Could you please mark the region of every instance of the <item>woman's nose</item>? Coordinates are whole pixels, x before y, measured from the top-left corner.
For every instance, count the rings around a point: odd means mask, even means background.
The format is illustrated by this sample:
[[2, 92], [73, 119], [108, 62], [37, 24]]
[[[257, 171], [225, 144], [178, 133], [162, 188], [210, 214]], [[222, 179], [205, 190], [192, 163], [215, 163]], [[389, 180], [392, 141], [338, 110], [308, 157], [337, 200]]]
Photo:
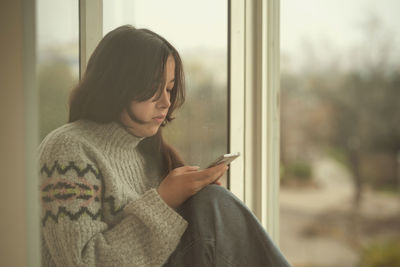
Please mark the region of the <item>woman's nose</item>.
[[165, 90], [164, 90], [158, 102], [159, 103], [159, 107], [162, 108], [169, 108], [171, 104], [170, 101], [170, 94]]

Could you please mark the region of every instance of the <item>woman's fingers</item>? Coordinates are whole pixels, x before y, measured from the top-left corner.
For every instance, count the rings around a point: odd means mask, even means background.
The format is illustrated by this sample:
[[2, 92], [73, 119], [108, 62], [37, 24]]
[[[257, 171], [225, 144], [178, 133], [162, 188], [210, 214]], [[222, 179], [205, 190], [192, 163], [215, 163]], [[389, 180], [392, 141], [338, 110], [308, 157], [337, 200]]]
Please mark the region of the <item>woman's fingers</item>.
[[202, 182], [202, 184], [206, 185], [212, 183], [222, 176], [226, 171], [228, 168], [228, 166], [224, 164], [221, 164], [214, 167], [199, 171], [193, 175], [194, 178]]
[[199, 167], [195, 166], [185, 166], [177, 168], [170, 172], [162, 181], [158, 187], [157, 190], [160, 196], [168, 205], [172, 207], [176, 207], [183, 203], [187, 198], [195, 194], [205, 186], [209, 184], [214, 183], [219, 184], [218, 180], [225, 172], [228, 168], [225, 164], [221, 164], [214, 167], [199, 171]]
[[176, 174], [182, 174], [188, 172], [198, 171], [201, 168], [198, 166], [181, 166], [183, 167], [179, 167], [173, 170]]
[[218, 181], [214, 181], [213, 184], [216, 184], [221, 186], [223, 184], [217, 180]]
[[224, 167], [219, 173], [216, 179], [213, 180], [213, 182], [214, 182], [221, 178], [224, 174], [229, 168], [229, 166], [228, 166], [224, 164], [223, 163]]

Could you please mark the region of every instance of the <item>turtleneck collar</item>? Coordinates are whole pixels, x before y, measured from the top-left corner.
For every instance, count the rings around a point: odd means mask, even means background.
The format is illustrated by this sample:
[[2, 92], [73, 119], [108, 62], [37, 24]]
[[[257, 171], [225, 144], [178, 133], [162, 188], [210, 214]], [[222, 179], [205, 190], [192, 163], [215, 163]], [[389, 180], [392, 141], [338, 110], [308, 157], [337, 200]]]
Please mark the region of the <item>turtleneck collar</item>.
[[87, 131], [87, 135], [99, 142], [99, 146], [103, 147], [107, 150], [115, 148], [120, 149], [128, 149], [128, 150], [136, 148], [140, 141], [146, 137], [138, 137], [130, 133], [121, 123], [117, 122], [112, 122], [103, 124], [88, 120], [80, 120], [75, 122], [82, 125]]

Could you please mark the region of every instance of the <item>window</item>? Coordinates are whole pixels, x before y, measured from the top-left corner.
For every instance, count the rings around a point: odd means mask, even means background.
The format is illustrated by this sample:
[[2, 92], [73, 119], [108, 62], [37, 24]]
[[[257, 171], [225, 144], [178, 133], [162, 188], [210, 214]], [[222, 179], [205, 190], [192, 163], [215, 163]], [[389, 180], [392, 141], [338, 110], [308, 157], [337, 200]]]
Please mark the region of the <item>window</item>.
[[[84, 71], [87, 58], [91, 53], [104, 33], [119, 25], [127, 23], [150, 28], [164, 36], [174, 44], [181, 53], [186, 69], [188, 92], [188, 98], [199, 102], [187, 103], [188, 110], [182, 109], [178, 116], [187, 117], [185, 126], [197, 123], [189, 114], [201, 121], [203, 126], [195, 130], [196, 138], [190, 137], [196, 142], [180, 143], [182, 133], [171, 128], [168, 135], [190, 164], [198, 164], [203, 167], [211, 160], [225, 152], [241, 152], [242, 156], [230, 167], [230, 181], [225, 182], [234, 194], [244, 201], [261, 221], [276, 242], [278, 241], [279, 225], [277, 194], [279, 190], [279, 148], [279, 45], [279, 0], [247, 1], [238, 0], [222, 1], [184, 1], [178, 2], [168, 1], [168, 7], [156, 9], [167, 10], [171, 9], [171, 13], [157, 15], [165, 19], [161, 22], [156, 19], [146, 20], [157, 14], [147, 13], [144, 5], [151, 1], [137, 1], [81, 0], [78, 16], [78, 2], [58, 1], [55, 7], [51, 1], [37, 0], [37, 27], [39, 80], [47, 78], [45, 70], [54, 71], [47, 65], [60, 64], [61, 73], [67, 78], [55, 86], [61, 86], [52, 90], [54, 86], [39, 82], [41, 94], [40, 98], [41, 138], [67, 120], [67, 92], [78, 80], [80, 67]], [[171, 30], [184, 27], [192, 22], [191, 34], [196, 33], [192, 38], [179, 39], [176, 35], [184, 36], [185, 30], [175, 32]], [[46, 89], [52, 94], [56, 93], [54, 101], [46, 96]], [[48, 53], [52, 55], [52, 49], [44, 50], [55, 47], [56, 56], [47, 58]], [[59, 114], [52, 117], [46, 108]], [[174, 14], [184, 7], [188, 12]], [[179, 5], [179, 9], [172, 9], [173, 3]], [[28, 218], [38, 219], [36, 213], [33, 217], [28, 214]], [[52, 103], [59, 103], [53, 108], [48, 108]], [[79, 38], [81, 42], [80, 57], [78, 43]], [[165, 5], [164, 1], [158, 1], [159, 5]]]
[[399, 124], [400, 110], [399, 101], [400, 59], [399, 18], [397, 12], [400, 6], [397, 1], [311, 1], [282, 0], [281, 28], [281, 166], [282, 174], [280, 196], [280, 210], [281, 248], [293, 266], [370, 266], [399, 265], [400, 236], [399, 219], [399, 168], [400, 134]]
[[[228, 41], [227, 14], [228, 10], [227, 1], [198, 1], [194, 0], [188, 1], [179, 0], [167, 1], [120, 1], [104, 0], [103, 5], [103, 24], [104, 34], [117, 27], [126, 24], [130, 24], [138, 28], [147, 28], [154, 31], [164, 37], [175, 46], [182, 58], [186, 77], [187, 96], [185, 105], [175, 113], [176, 120], [165, 128], [164, 132], [166, 137], [178, 150], [189, 165], [197, 165], [204, 168], [220, 155], [228, 152], [228, 129], [227, 104], [228, 92], [227, 81]], [[221, 181], [227, 187], [227, 180], [224, 176]]]
[[39, 101], [40, 141], [51, 131], [67, 122], [68, 114], [68, 96], [71, 89], [78, 82], [79, 76], [79, 14], [78, 3], [74, 1], [62, 0], [64, 1], [37, 0], [37, 62]]

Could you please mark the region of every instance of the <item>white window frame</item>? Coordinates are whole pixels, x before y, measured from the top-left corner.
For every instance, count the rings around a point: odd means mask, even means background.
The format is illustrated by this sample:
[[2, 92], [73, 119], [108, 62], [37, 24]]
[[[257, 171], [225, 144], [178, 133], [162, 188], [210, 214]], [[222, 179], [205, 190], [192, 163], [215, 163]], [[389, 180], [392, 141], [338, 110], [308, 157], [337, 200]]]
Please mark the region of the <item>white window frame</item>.
[[[241, 152], [242, 156], [231, 165], [230, 172], [230, 190], [249, 207], [258, 218], [276, 244], [279, 244], [279, 191], [280, 169], [279, 161], [280, 149], [280, 100], [280, 63], [279, 50], [280, 0], [228, 0], [230, 22], [229, 23], [230, 48], [229, 81], [230, 86], [229, 101], [229, 152]], [[81, 74], [85, 70], [88, 59], [103, 35], [103, 7], [102, 0], [80, 0], [80, 48]]]
[[[39, 267], [41, 262], [40, 230], [41, 228], [39, 215], [40, 211], [39, 179], [38, 174], [39, 170], [37, 162], [37, 151], [39, 136], [39, 94], [37, 85], [36, 54], [36, 0], [21, 0], [21, 15], [23, 27], [22, 33], [23, 69], [22, 73], [23, 83], [23, 89], [24, 117], [23, 125], [26, 130], [23, 134], [23, 139], [25, 154], [23, 161], [25, 176], [24, 187], [25, 195], [25, 211], [26, 219], [25, 223], [26, 231], [25, 247], [26, 251], [25, 259], [29, 266]], [[17, 31], [21, 29], [14, 29]]]
[[86, 69], [87, 64], [90, 57], [97, 45], [103, 37], [103, 0], [79, 0], [79, 26], [80, 30], [79, 37], [80, 42], [79, 43], [80, 48], [79, 52], [80, 68], [80, 78]]
[[230, 168], [230, 190], [237, 196], [242, 199], [259, 219], [277, 245], [279, 242], [279, 192], [280, 170], [279, 162], [280, 148], [280, 103], [279, 99], [280, 89], [279, 24], [280, 0], [230, 0], [230, 126], [230, 152], [240, 151], [242, 155]]

